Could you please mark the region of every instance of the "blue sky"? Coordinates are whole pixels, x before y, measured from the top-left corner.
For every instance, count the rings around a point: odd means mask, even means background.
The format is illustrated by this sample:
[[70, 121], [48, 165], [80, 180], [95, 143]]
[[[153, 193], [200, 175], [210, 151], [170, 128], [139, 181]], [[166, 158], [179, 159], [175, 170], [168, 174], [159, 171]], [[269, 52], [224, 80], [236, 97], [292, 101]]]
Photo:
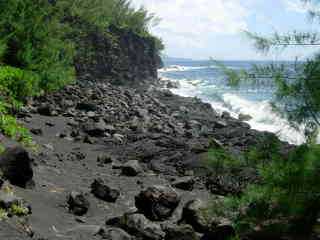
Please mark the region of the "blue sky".
[[312, 53], [315, 49], [295, 49], [292, 51], [285, 51], [281, 53], [274, 53], [267, 55], [257, 53], [248, 40], [241, 34], [241, 30], [246, 30], [263, 34], [271, 33], [275, 31], [284, 32], [289, 32], [294, 29], [303, 31], [306, 30], [318, 30], [318, 23], [312, 23], [307, 16], [307, 10], [310, 6], [302, 4], [300, 0], [131, 0], [135, 6], [144, 5], [149, 11], [154, 13], [162, 19], [159, 25], [152, 27], [152, 32], [163, 39], [166, 46], [165, 54], [170, 56], [197, 59], [206, 59], [210, 57], [221, 60], [237, 60], [235, 59], [256, 60], [272, 59], [276, 60], [291, 59], [297, 56], [301, 58]]

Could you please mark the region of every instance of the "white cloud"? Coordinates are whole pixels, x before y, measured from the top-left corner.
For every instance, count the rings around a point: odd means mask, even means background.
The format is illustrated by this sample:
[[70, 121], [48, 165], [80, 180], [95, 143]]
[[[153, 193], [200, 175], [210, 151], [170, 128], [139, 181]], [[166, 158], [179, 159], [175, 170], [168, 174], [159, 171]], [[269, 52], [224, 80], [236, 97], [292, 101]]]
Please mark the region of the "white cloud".
[[137, 6], [143, 5], [152, 12], [156, 13], [162, 20], [160, 28], [183, 34], [190, 34], [197, 35], [209, 32], [232, 34], [236, 32], [240, 29], [246, 28], [245, 18], [249, 12], [242, 6], [238, 0], [162, 0], [133, 0], [133, 3]]
[[179, 40], [181, 45], [187, 48], [196, 47], [200, 48], [201, 46], [206, 44], [206, 36], [210, 34], [223, 35], [233, 35], [244, 29], [247, 29], [246, 17], [249, 15], [249, 10], [241, 4], [241, 0], [132, 0], [133, 4], [138, 7], [144, 5], [150, 12], [154, 13], [161, 18], [160, 24], [152, 30], [156, 34], [161, 37], [162, 37], [168, 47], [175, 45], [177, 45], [173, 42]]

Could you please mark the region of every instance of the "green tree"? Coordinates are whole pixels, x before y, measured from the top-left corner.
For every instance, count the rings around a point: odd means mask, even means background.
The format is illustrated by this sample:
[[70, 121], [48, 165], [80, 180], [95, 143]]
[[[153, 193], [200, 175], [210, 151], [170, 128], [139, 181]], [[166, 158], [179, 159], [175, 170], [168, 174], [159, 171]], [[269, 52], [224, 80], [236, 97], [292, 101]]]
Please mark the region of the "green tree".
[[[74, 80], [73, 55], [73, 45], [65, 39], [65, 30], [64, 26], [56, 15], [56, 13], [47, 0], [16, 0], [12, 1], [0, 1], [0, 11], [0, 61], [2, 66], [8, 66], [18, 68], [24, 71], [26, 76], [31, 74], [37, 77], [38, 81], [32, 83], [35, 94], [41, 89], [48, 90], [56, 89]], [[16, 93], [17, 96], [23, 92]], [[24, 77], [24, 82], [28, 79]], [[27, 95], [29, 91], [24, 94]]]

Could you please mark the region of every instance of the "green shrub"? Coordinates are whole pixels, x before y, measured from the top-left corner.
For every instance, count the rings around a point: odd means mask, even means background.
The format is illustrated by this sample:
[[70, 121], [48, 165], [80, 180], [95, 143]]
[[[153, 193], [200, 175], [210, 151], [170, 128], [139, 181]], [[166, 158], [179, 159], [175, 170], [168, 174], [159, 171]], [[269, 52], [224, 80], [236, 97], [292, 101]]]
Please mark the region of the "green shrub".
[[31, 147], [33, 147], [33, 143], [32, 138], [28, 130], [29, 129], [27, 129], [17, 122], [16, 118], [8, 114], [7, 108], [8, 104], [6, 104], [0, 101], [0, 132], [1, 132], [5, 135], [20, 142], [26, 146]]
[[12, 215], [19, 216], [24, 216], [29, 214], [29, 210], [28, 208], [17, 204], [13, 204], [10, 208], [9, 211]]
[[16, 68], [8, 66], [0, 66], [0, 85], [2, 92], [11, 97], [15, 99], [23, 101], [26, 97], [27, 96], [31, 96], [35, 94], [39, 88], [39, 79], [36, 75], [31, 72], [24, 71], [18, 68]]
[[208, 151], [207, 162], [207, 164], [212, 171], [216, 173], [220, 173], [231, 170], [238, 169], [245, 166], [245, 161], [243, 161], [243, 157], [241, 156], [236, 156], [228, 151], [224, 149], [217, 148], [213, 148]]
[[2, 208], [0, 208], [0, 221], [2, 221], [8, 218], [8, 213]]
[[286, 155], [280, 151], [280, 144], [279, 140], [273, 137], [262, 138], [259, 144], [246, 153], [236, 157], [223, 149], [213, 149], [209, 151], [208, 156], [209, 166], [211, 166], [213, 173], [224, 173], [233, 169], [239, 172], [243, 169], [248, 168], [255, 168], [259, 176], [259, 181], [249, 184], [244, 190], [241, 195], [227, 196], [219, 206], [212, 204], [210, 213], [214, 216], [219, 216], [228, 218], [232, 220], [239, 236], [245, 236], [259, 229], [269, 236], [298, 235], [309, 235], [320, 213], [320, 145], [303, 145], [293, 148]]
[[286, 234], [308, 234], [315, 223], [320, 211], [319, 207], [320, 203], [320, 177], [319, 173], [320, 169], [320, 146], [316, 145], [310, 146], [306, 145], [302, 145], [289, 153], [286, 158], [281, 158], [277, 152], [272, 156], [272, 149], [268, 149], [271, 159], [263, 164], [258, 164], [257, 166], [261, 180], [261, 184], [250, 184], [240, 197], [235, 196], [231, 196], [226, 199], [225, 204], [226, 212], [239, 212], [233, 219], [239, 235], [244, 235], [259, 226], [267, 225], [265, 230], [279, 236]]

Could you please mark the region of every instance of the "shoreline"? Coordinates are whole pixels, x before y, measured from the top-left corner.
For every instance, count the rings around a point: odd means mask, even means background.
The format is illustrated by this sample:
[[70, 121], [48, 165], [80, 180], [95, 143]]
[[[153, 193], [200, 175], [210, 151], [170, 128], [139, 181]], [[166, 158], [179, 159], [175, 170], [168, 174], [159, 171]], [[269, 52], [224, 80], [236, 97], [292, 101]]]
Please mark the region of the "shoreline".
[[[67, 239], [78, 239], [80, 233], [90, 238], [94, 235], [92, 231], [84, 231], [83, 226], [96, 226], [99, 230], [104, 224], [104, 219], [111, 219], [131, 212], [135, 207], [134, 198], [143, 190], [161, 185], [165, 188], [175, 189], [181, 199], [177, 209], [167, 222], [175, 227], [181, 216], [181, 212], [187, 202], [193, 200], [200, 200], [208, 203], [212, 197], [222, 197], [228, 194], [241, 192], [245, 186], [256, 179], [256, 175], [245, 171], [237, 173], [234, 183], [222, 182], [208, 175], [207, 165], [202, 162], [210, 148], [226, 148], [233, 152], [241, 152], [258, 143], [259, 139], [271, 135], [250, 129], [249, 125], [227, 115], [219, 116], [210, 105], [195, 98], [185, 98], [166, 91], [160, 91], [152, 87], [147, 91], [138, 90], [93, 82], [89, 85], [85, 84], [70, 85], [57, 92], [35, 98], [19, 115], [19, 120], [31, 130], [34, 139], [40, 147], [36, 153], [30, 152], [33, 162], [35, 188], [31, 189], [15, 188], [15, 193], [31, 205], [33, 210], [27, 222], [36, 236], [52, 238], [62, 235]], [[89, 211], [81, 224], [69, 210], [65, 198], [73, 191], [83, 193], [90, 203]], [[98, 199], [90, 193], [90, 184], [100, 178], [107, 186], [118, 191], [121, 197], [114, 203], [109, 203]], [[127, 166], [136, 174], [128, 175], [122, 170]], [[291, 147], [283, 143], [284, 150]], [[15, 224], [12, 218], [10, 224]], [[152, 222], [156, 227], [158, 222]], [[52, 229], [53, 225], [57, 230]]]

